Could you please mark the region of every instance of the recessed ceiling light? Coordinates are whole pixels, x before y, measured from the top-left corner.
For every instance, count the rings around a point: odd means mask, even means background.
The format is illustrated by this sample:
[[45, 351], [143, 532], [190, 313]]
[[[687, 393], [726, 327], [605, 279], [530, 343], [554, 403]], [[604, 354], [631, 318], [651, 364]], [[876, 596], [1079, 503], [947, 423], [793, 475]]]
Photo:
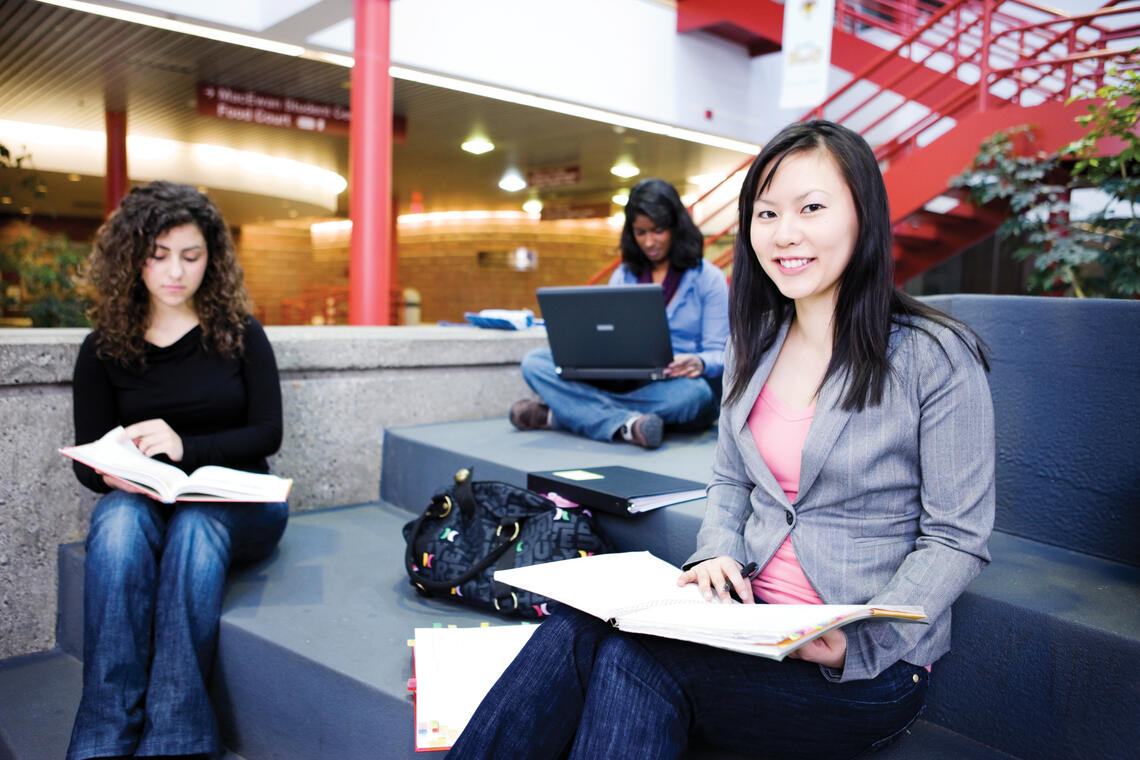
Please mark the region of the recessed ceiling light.
[[531, 199], [524, 203], [522, 207], [525, 212], [532, 215], [537, 215], [541, 213], [543, 206], [542, 201], [535, 199]]
[[639, 174], [641, 169], [627, 160], [623, 160], [611, 167], [610, 172], [615, 175], [622, 178], [630, 178]]
[[525, 188], [527, 184], [517, 170], [509, 169], [503, 176], [497, 185], [502, 189], [508, 192], [516, 192]]
[[611, 200], [616, 204], [624, 207], [628, 203], [629, 195], [627, 191], [622, 191], [614, 195], [613, 195]]
[[492, 151], [495, 147], [493, 143], [481, 137], [478, 137], [467, 140], [461, 144], [461, 148], [465, 151], [476, 155], [480, 155]]

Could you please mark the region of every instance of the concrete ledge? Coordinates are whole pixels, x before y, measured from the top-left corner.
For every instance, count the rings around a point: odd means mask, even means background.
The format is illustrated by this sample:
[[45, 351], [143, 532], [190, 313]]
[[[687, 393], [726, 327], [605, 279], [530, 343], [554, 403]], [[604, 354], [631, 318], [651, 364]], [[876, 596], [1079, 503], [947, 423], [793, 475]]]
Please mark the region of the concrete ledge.
[[[546, 344], [542, 328], [519, 332], [481, 330], [467, 327], [343, 327], [267, 327], [279, 365], [285, 413], [285, 436], [280, 453], [271, 461], [275, 471], [295, 479], [291, 505], [294, 512], [372, 501], [378, 499], [383, 429], [392, 426], [503, 416], [511, 402], [527, 393], [517, 365], [528, 350]], [[87, 330], [69, 329], [0, 329], [0, 466], [0, 648], [0, 658], [50, 649], [55, 645], [56, 555], [58, 545], [83, 539], [95, 497], [80, 486], [57, 449], [74, 441], [70, 385], [75, 356]]]

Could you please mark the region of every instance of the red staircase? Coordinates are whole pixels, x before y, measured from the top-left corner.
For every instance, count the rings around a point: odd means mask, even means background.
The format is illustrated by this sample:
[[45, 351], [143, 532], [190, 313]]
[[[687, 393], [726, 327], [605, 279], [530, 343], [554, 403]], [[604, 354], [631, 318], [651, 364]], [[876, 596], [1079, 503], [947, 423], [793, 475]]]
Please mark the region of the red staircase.
[[[992, 234], [1003, 219], [1001, 210], [975, 209], [948, 182], [966, 168], [983, 139], [1002, 129], [1029, 123], [1034, 128], [1034, 150], [1055, 151], [1083, 134], [1073, 118], [1086, 110], [1087, 103], [1066, 104], [1071, 97], [1094, 91], [1103, 84], [1108, 65], [1135, 66], [1140, 55], [1112, 43], [1140, 34], [1140, 3], [1115, 0], [1092, 12], [1070, 16], [1024, 0], [837, 0], [831, 63], [854, 73], [852, 80], [803, 118], [828, 118], [857, 130], [873, 145], [883, 170], [894, 221], [896, 282], [901, 283]], [[769, 0], [677, 0], [678, 31], [704, 30], [745, 45], [755, 55], [780, 49], [783, 6]], [[898, 40], [893, 49], [885, 50], [861, 38], [869, 31]], [[873, 94], [851, 105], [856, 86]], [[731, 266], [730, 250], [714, 260], [721, 267]], [[709, 239], [733, 234], [736, 223]], [[717, 190], [710, 189], [697, 203]]]

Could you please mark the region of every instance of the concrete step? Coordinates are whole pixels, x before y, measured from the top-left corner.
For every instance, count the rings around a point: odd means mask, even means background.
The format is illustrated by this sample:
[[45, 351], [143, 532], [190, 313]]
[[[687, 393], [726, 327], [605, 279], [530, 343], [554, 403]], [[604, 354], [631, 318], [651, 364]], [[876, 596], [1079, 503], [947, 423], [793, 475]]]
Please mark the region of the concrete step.
[[70, 655], [57, 650], [0, 661], [0, 760], [62, 760], [66, 753], [72, 725], [79, 702], [82, 684], [82, 662]]
[[[264, 563], [235, 572], [226, 596], [213, 689], [227, 745], [249, 760], [340, 758], [410, 759], [414, 756], [412, 699], [404, 686], [411, 675], [411, 652], [406, 643], [416, 627], [435, 625], [475, 626], [483, 622], [498, 624], [509, 622], [450, 602], [420, 597], [409, 585], [402, 564], [403, 543], [400, 528], [411, 514], [392, 505], [380, 503], [294, 516], [275, 555]], [[1009, 756], [926, 721], [918, 721], [908, 735], [876, 756], [885, 760], [1009, 760]], [[688, 760], [735, 760], [721, 753], [694, 749]], [[82, 547], [73, 544], [62, 550], [81, 559]]]
[[[629, 444], [598, 442], [558, 431], [517, 432], [504, 418], [386, 429], [383, 452], [381, 499], [418, 515], [436, 491], [450, 483], [457, 469], [472, 467], [476, 480], [498, 480], [525, 487], [527, 472], [618, 465], [705, 482], [711, 478], [712, 453], [715, 446], [715, 432], [667, 434], [665, 446], [651, 452]], [[602, 529], [620, 546], [648, 550], [675, 564], [683, 562], [693, 550], [694, 540], [706, 503], [701, 499], [634, 516], [598, 515]]]
[[[1140, 725], [1134, 719], [1135, 705], [1140, 704], [1140, 568], [996, 531], [990, 545], [993, 561], [955, 606], [954, 651], [934, 666], [928, 720], [1012, 754], [1029, 758], [1118, 757], [1122, 746], [1140, 746]], [[651, 453], [623, 444], [596, 443], [553, 431], [517, 432], [503, 418], [386, 430], [381, 495], [413, 512], [423, 508], [435, 489], [447, 483], [456, 468], [473, 465], [477, 478], [525, 484], [526, 471], [619, 464], [701, 480], [708, 477], [715, 441], [711, 434], [667, 438], [664, 447]], [[630, 519], [602, 514], [601, 524], [622, 550], [646, 548], [677, 564], [689, 556], [704, 507], [701, 501], [670, 507]]]
[[[0, 760], [61, 760], [65, 755], [82, 688], [82, 664], [76, 657], [59, 650], [0, 661]], [[219, 760], [245, 760], [241, 756], [227, 751]]]

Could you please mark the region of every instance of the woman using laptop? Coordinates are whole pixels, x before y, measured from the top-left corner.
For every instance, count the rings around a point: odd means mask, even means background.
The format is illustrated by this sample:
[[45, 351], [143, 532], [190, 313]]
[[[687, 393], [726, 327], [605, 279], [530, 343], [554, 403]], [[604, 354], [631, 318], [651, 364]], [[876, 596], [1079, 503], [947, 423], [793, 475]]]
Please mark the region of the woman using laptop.
[[716, 417], [723, 364], [723, 353], [728, 333], [728, 293], [724, 273], [703, 259], [703, 238], [673, 187], [661, 179], [645, 179], [630, 192], [620, 244], [622, 261], [609, 280], [610, 286], [653, 282], [662, 286], [674, 355], [662, 381], [608, 381], [584, 382], [563, 380], [558, 374], [549, 348], [536, 349], [524, 358], [521, 367], [524, 379], [540, 398], [519, 400], [510, 408], [509, 421], [520, 430], [557, 428], [602, 441], [620, 440], [651, 449], [660, 446], [666, 425], [697, 429], [709, 426]]
[[951, 606], [989, 559], [987, 544], [994, 518], [994, 426], [983, 345], [967, 327], [894, 288], [890, 218], [885, 186], [873, 152], [860, 135], [825, 120], [789, 126], [772, 139], [753, 163], [742, 185], [731, 297], [732, 338], [726, 364], [726, 390], [705, 517], [678, 585], [695, 584], [709, 602], [726, 601], [733, 590], [746, 603], [914, 605], [923, 607], [930, 625], [867, 620], [821, 635], [782, 662], [673, 639], [622, 633], [604, 621], [563, 606], [542, 624], [477, 709], [448, 758], [679, 758], [693, 740], [745, 757], [850, 759], [902, 734], [923, 708], [931, 666], [951, 648]]

